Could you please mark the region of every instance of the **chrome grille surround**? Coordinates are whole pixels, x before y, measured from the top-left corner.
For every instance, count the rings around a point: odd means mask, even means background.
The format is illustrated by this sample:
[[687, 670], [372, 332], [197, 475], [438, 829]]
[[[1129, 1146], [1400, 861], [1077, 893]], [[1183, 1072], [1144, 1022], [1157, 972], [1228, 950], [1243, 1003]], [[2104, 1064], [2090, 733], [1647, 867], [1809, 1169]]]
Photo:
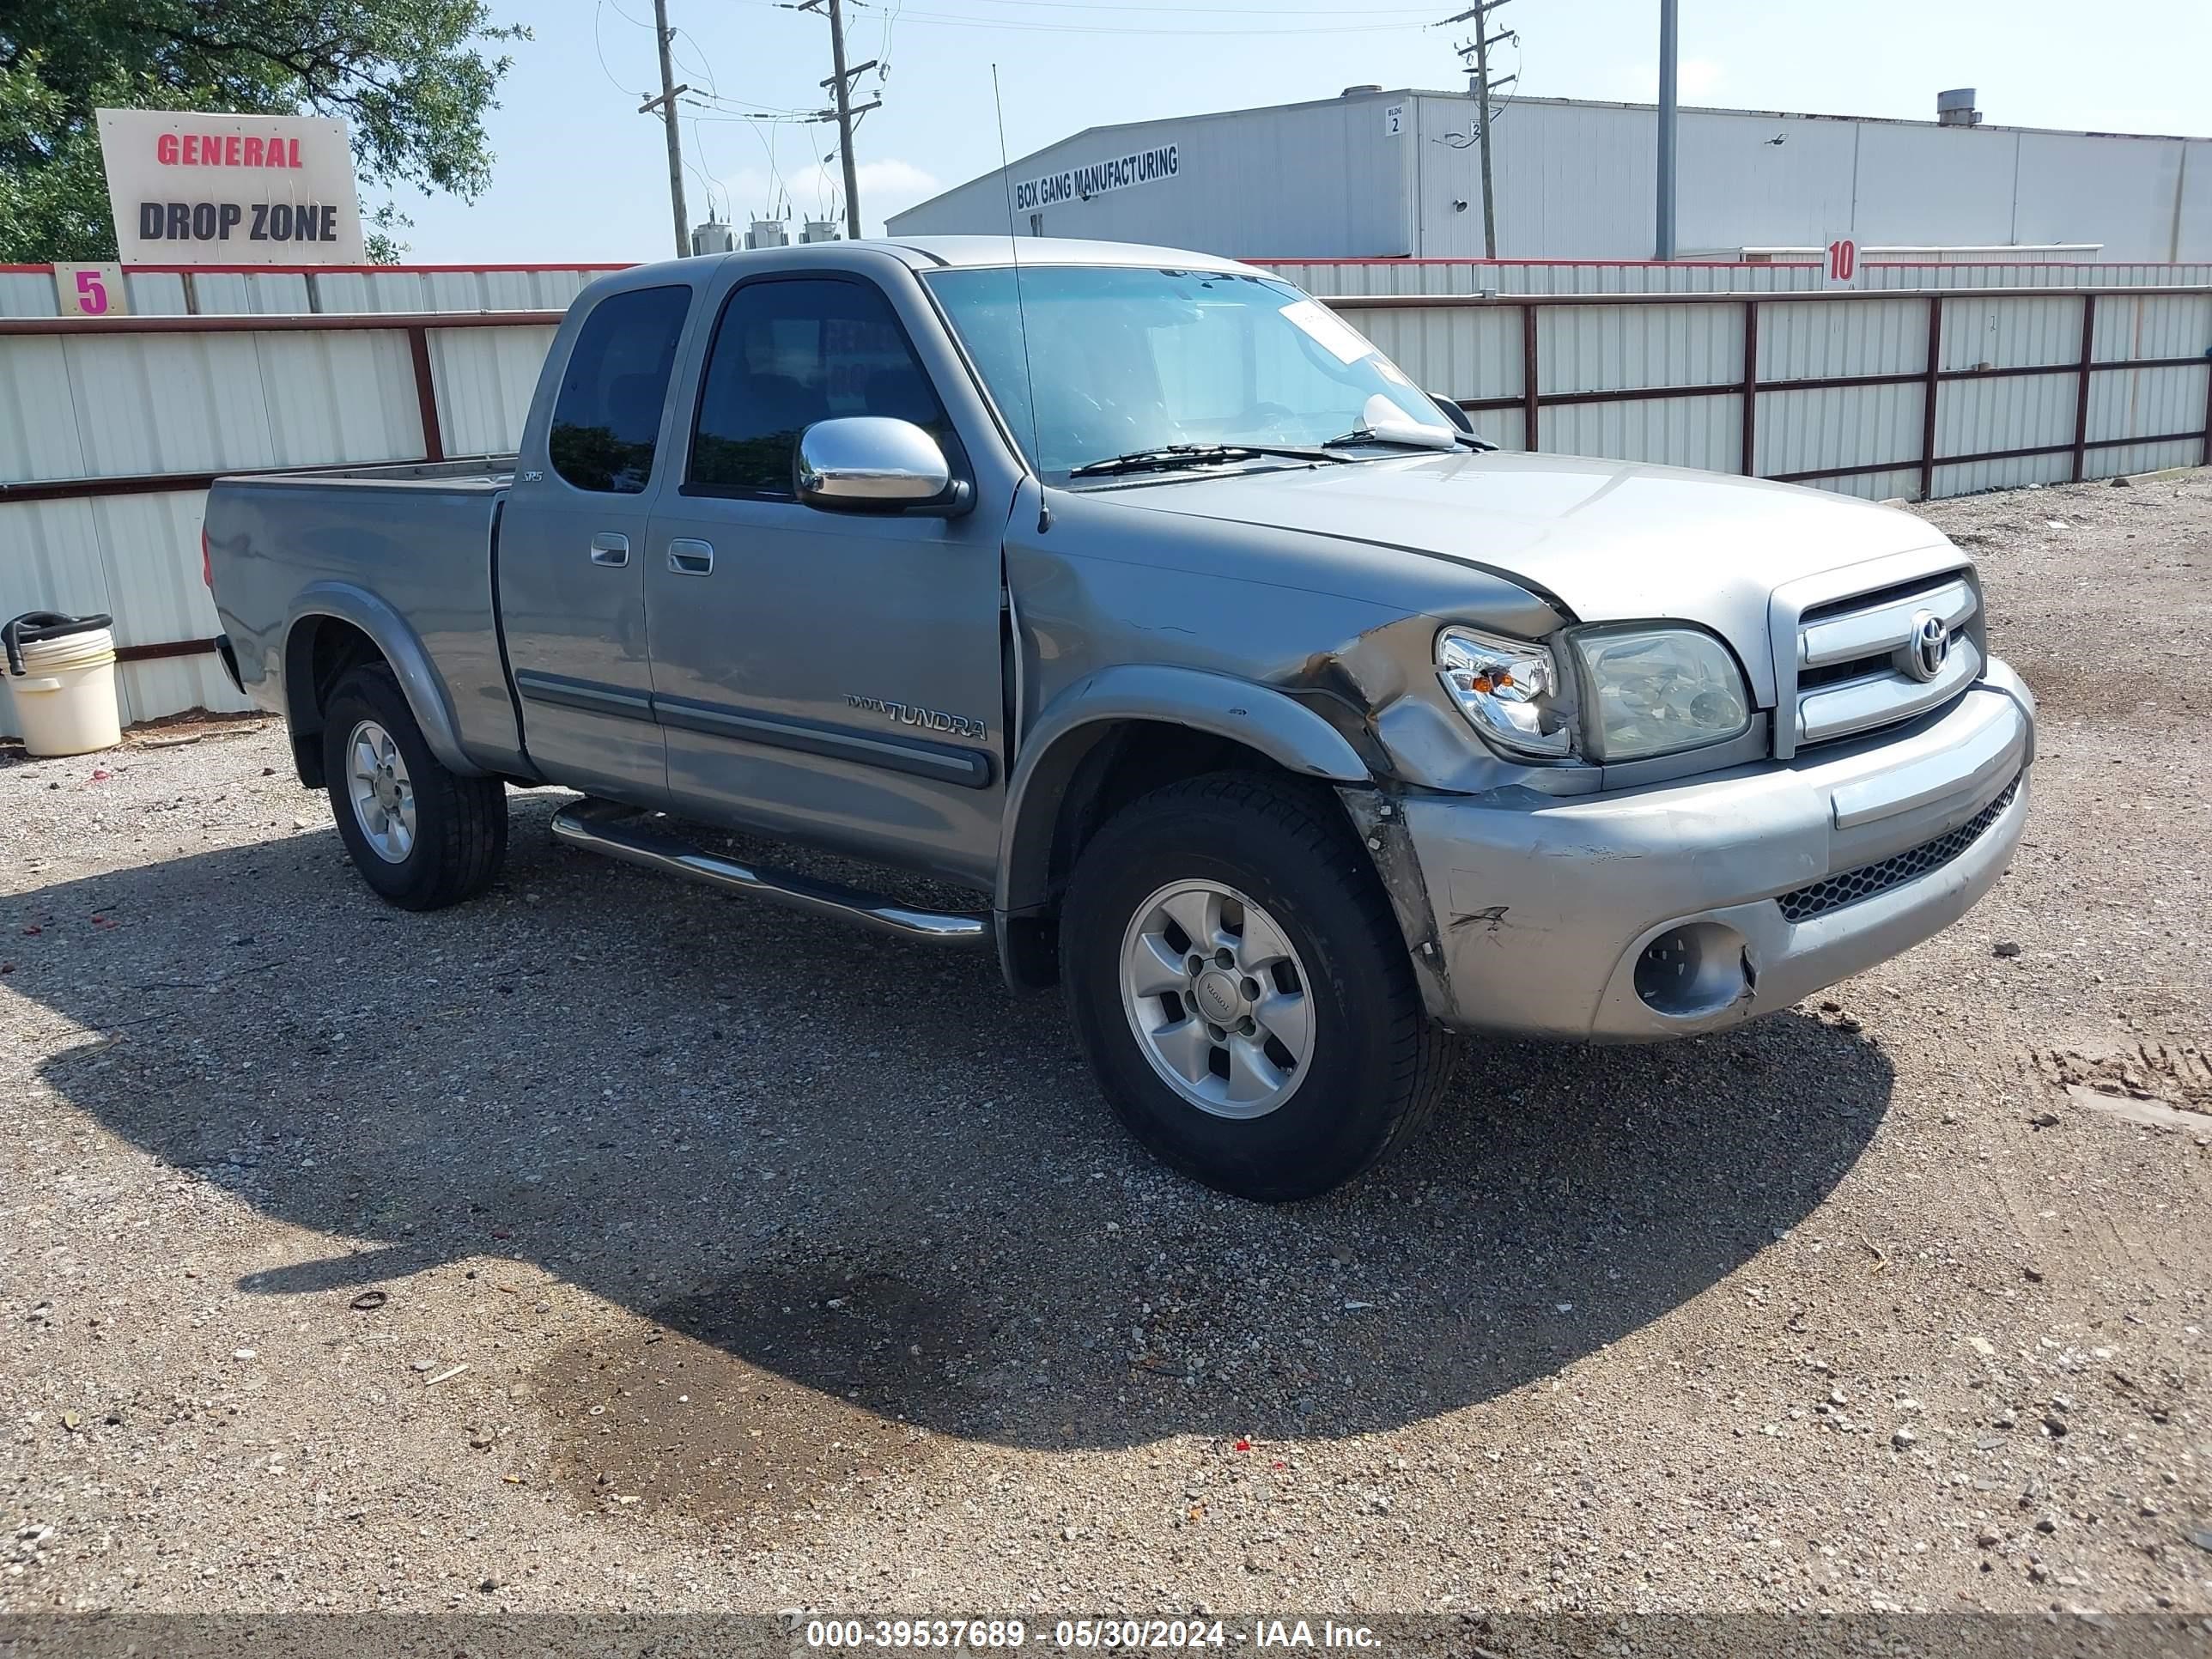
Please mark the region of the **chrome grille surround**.
[[1833, 875], [1780, 896], [1777, 901], [1786, 921], [1795, 923], [1808, 921], [1887, 890], [1942, 867], [1964, 853], [1990, 828], [2017, 797], [2024, 774], [2015, 775], [2001, 793], [1972, 817], [1943, 835], [1880, 860]]
[[[1773, 751], [1778, 758], [1907, 721], [1946, 706], [1980, 677], [1985, 665], [1985, 640], [1978, 580], [1954, 549], [1945, 546], [1791, 585], [1776, 594], [1772, 608], [1778, 698]], [[1916, 661], [1918, 635], [1932, 621], [1944, 641], [1944, 658], [1930, 676]]]

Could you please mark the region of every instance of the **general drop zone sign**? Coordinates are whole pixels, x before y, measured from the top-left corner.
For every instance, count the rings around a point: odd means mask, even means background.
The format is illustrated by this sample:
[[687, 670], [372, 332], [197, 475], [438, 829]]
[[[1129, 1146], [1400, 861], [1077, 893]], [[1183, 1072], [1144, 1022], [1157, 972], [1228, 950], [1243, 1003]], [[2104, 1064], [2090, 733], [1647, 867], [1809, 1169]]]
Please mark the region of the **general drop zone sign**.
[[103, 109], [96, 112], [120, 258], [126, 264], [245, 265], [363, 263], [365, 254], [347, 125], [337, 118]]
[[1015, 185], [1015, 210], [1033, 211], [1058, 203], [1090, 198], [1104, 192], [1174, 178], [1179, 171], [1179, 146], [1169, 144], [1019, 182]]

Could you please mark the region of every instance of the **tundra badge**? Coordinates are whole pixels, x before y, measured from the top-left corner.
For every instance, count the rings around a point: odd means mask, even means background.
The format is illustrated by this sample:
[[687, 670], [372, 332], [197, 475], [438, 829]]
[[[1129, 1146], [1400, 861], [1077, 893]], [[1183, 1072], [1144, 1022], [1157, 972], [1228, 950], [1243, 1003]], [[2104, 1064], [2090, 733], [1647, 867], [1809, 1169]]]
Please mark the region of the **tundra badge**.
[[988, 737], [986, 723], [915, 706], [856, 694], [847, 694], [849, 706], [886, 716], [896, 722], [952, 736], [983, 742]]

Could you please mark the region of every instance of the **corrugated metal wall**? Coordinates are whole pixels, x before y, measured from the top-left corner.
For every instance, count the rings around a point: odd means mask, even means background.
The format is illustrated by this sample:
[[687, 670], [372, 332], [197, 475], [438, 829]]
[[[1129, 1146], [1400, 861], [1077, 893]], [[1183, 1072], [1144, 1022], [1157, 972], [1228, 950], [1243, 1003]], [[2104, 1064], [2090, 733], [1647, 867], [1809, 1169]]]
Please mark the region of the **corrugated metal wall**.
[[[122, 478], [419, 459], [426, 448], [408, 337], [400, 329], [6, 337], [0, 339], [0, 619], [36, 608], [112, 614], [118, 646], [155, 646], [212, 636], [220, 624], [201, 578], [199, 539], [205, 492], [202, 488], [9, 501], [6, 486], [60, 480]], [[455, 313], [562, 310], [599, 268], [195, 272], [132, 271], [127, 278], [133, 313], [144, 316]], [[518, 325], [431, 330], [427, 338], [444, 451], [453, 455], [514, 449], [553, 329]], [[125, 720], [139, 721], [200, 707], [222, 712], [247, 707], [210, 654], [125, 662], [118, 671]], [[49, 270], [0, 270], [0, 316], [49, 317], [58, 314]], [[12, 703], [0, 696], [0, 732], [13, 732]]]
[[[129, 308], [136, 316], [456, 312], [563, 309], [586, 283], [617, 265], [597, 264], [567, 267], [508, 266], [471, 268], [434, 266], [348, 267], [321, 270], [193, 270], [132, 269], [125, 276]], [[0, 266], [0, 317], [46, 317], [61, 314], [49, 267]]]
[[[125, 646], [205, 639], [218, 627], [198, 569], [204, 491], [191, 488], [49, 500], [9, 500], [6, 485], [415, 459], [427, 447], [407, 331], [382, 328], [0, 335], [0, 617], [33, 609], [111, 612]], [[1791, 300], [1787, 288], [1745, 288], [1759, 297], [1753, 471], [1768, 477], [1880, 466], [1824, 485], [1875, 499], [1919, 493], [1929, 291]], [[1541, 405], [1540, 447], [1735, 471], [1741, 460], [1745, 305], [1724, 301], [1540, 304], [1534, 309], [1538, 398], [1706, 385], [1716, 392]], [[2055, 365], [2065, 372], [1944, 380], [1937, 389], [1936, 436], [1938, 456], [2047, 447], [2047, 453], [1937, 465], [1930, 482], [1936, 495], [2064, 479], [2072, 470], [2083, 296], [1976, 292], [1945, 298], [1938, 370], [1954, 374]], [[2081, 434], [2085, 477], [2197, 463], [2205, 425], [2212, 345], [2212, 285], [2198, 292], [2097, 295], [2091, 354], [2097, 362], [2185, 361], [2094, 374]], [[1509, 447], [1525, 447], [1523, 307], [1483, 303], [1346, 309], [1351, 320], [1425, 386], [1467, 401], [1498, 403], [1473, 415], [1479, 431]], [[515, 447], [552, 329], [535, 323], [431, 328], [426, 337], [436, 416], [447, 454], [496, 453]], [[1475, 271], [1494, 284], [1631, 281], [1795, 280], [1786, 267], [1479, 266], [1395, 263], [1284, 268], [1317, 288], [1332, 278], [1339, 294], [1463, 293]], [[535, 287], [514, 272], [368, 272], [398, 285], [361, 289], [363, 306], [443, 301], [447, 311], [477, 312], [486, 297], [519, 302], [580, 288], [588, 271], [544, 272]], [[125, 664], [121, 677], [127, 719], [141, 720], [192, 708], [241, 708], [210, 655]], [[262, 273], [227, 294], [238, 304], [272, 305], [299, 273]], [[1897, 383], [1790, 389], [1776, 382], [1909, 375]], [[13, 271], [0, 274], [0, 298], [30, 302]]]
[[[1739, 110], [1683, 108], [1679, 124], [1678, 246], [1703, 255], [1753, 246], [1823, 246], [1839, 235], [1868, 246], [2093, 246], [2114, 260], [2212, 259], [2212, 140]], [[1467, 94], [1399, 88], [1311, 102], [1091, 128], [1012, 165], [1015, 179], [1141, 147], [1178, 144], [1182, 167], [1173, 184], [1108, 191], [1048, 207], [1042, 234], [1163, 244], [1248, 258], [1478, 255], [1485, 249], [1475, 111]], [[1650, 105], [1516, 96], [1493, 120], [1496, 246], [1511, 257], [1581, 259], [1639, 258], [1654, 247], [1656, 111]], [[893, 234], [1008, 232], [1006, 185], [994, 170], [891, 217]], [[1030, 234], [1025, 213], [1011, 228]]]
[[[1267, 260], [1265, 266], [1316, 295], [1383, 295], [1646, 293], [1818, 291], [1823, 285], [1819, 264], [1798, 261], [1756, 263], [1384, 259], [1381, 260]], [[2104, 262], [2047, 263], [2003, 261], [1965, 263], [1877, 262], [1864, 266], [1862, 288], [1871, 290], [1921, 290], [1929, 288], [2162, 286], [2212, 283], [2212, 263], [2175, 264]]]

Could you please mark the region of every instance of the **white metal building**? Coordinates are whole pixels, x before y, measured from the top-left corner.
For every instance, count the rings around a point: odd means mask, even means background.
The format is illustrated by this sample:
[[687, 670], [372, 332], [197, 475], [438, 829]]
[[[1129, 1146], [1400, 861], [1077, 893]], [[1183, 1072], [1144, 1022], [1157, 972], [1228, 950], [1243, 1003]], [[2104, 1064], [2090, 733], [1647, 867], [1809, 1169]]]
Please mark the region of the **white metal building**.
[[[1474, 101], [1463, 93], [1353, 88], [1339, 99], [1089, 129], [890, 218], [890, 234], [1017, 233], [1162, 243], [1257, 260], [1480, 257], [1484, 253]], [[2212, 138], [2157, 137], [1748, 111], [1683, 109], [1679, 121], [1678, 244], [1687, 256], [1740, 258], [1747, 248], [1817, 248], [1842, 235], [1866, 247], [2069, 249], [2057, 257], [2126, 261], [2212, 260]], [[1494, 121], [1498, 253], [1510, 258], [1646, 259], [1653, 249], [1656, 117], [1654, 106], [1528, 98], [1510, 101]]]

